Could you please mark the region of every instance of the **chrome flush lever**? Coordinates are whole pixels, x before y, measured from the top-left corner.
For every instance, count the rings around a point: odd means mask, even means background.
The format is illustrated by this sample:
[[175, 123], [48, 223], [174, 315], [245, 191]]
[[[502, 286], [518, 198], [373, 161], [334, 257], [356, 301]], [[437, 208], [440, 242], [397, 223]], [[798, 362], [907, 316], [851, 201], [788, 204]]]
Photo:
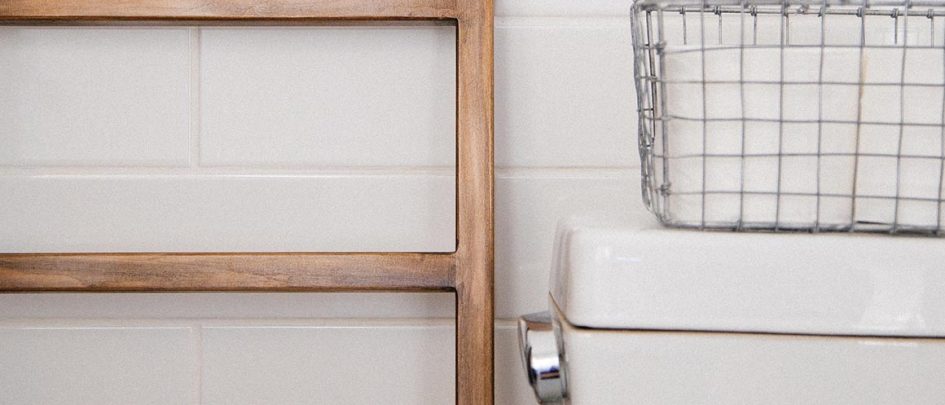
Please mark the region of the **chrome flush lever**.
[[546, 311], [527, 315], [520, 318], [519, 323], [519, 345], [522, 352], [522, 360], [527, 372], [529, 381], [539, 402], [543, 404], [549, 404], [560, 403], [567, 395], [565, 369], [563, 359], [563, 351], [552, 321], [552, 315]]

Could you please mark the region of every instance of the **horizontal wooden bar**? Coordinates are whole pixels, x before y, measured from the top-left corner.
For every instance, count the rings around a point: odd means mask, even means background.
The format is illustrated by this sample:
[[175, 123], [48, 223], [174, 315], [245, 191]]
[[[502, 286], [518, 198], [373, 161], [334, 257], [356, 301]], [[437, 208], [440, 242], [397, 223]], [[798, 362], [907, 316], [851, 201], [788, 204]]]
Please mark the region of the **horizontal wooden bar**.
[[395, 19], [436, 19], [459, 18], [457, 0], [372, 0], [368, 1], [332, 0], [284, 0], [276, 1], [254, 0], [34, 0], [1, 0], [0, 5], [0, 20], [5, 23], [56, 22], [99, 20], [114, 22], [118, 20], [169, 20], [180, 21], [193, 20], [238, 21], [328, 19], [357, 19], [372, 20]]
[[452, 291], [455, 263], [455, 254], [447, 253], [258, 253], [253, 254], [203, 253], [135, 253], [131, 254], [0, 254], [0, 292], [42, 292], [65, 291], [98, 292], [224, 291]]

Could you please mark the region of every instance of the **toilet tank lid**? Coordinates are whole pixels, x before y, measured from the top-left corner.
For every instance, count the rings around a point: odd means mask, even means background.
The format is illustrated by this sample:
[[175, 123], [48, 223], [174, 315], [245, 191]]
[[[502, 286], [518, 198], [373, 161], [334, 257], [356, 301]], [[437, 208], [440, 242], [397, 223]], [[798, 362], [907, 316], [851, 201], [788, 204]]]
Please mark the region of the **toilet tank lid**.
[[716, 331], [865, 336], [914, 336], [945, 337], [945, 239], [878, 235], [739, 233], [665, 229], [651, 223], [642, 225], [639, 219], [587, 215], [565, 219], [559, 224], [553, 260], [551, 296], [561, 312], [573, 325], [590, 328]]

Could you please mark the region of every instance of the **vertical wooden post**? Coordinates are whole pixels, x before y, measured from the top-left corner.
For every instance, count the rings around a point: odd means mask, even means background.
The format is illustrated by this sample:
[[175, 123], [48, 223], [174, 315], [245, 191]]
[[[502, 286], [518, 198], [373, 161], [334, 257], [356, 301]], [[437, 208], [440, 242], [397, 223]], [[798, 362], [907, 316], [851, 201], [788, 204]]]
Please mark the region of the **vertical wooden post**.
[[458, 22], [458, 115], [457, 212], [459, 243], [456, 254], [456, 358], [457, 404], [465, 405], [493, 404], [494, 334], [494, 241], [493, 98], [493, 0], [469, 1]]

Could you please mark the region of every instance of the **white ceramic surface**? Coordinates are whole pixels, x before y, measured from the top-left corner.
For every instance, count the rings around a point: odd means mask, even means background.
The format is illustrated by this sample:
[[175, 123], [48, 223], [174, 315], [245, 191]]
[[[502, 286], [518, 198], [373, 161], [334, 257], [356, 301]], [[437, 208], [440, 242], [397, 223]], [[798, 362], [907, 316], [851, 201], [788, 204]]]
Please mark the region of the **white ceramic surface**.
[[674, 230], [643, 225], [633, 219], [614, 217], [579, 217], [561, 222], [557, 236], [552, 293], [568, 320], [579, 326], [597, 328], [770, 332], [783, 333], [945, 337], [945, 239], [880, 235], [735, 233]]
[[189, 134], [192, 117], [189, 102], [193, 86], [190, 80], [189, 30], [179, 28], [114, 28], [0, 27], [0, 162], [0, 166], [42, 165], [47, 166], [186, 166], [189, 158]]
[[894, 405], [907, 404], [924, 405], [941, 404], [945, 392], [945, 339], [862, 338], [757, 334], [636, 331], [602, 331], [577, 328], [565, 323], [562, 329], [568, 364], [570, 405], [631, 404], [659, 405], [664, 404], [753, 404]]
[[448, 173], [412, 175], [257, 175], [247, 174], [173, 175], [0, 175], [0, 250], [6, 252], [186, 251], [454, 251], [455, 220], [454, 177]]
[[447, 26], [381, 27], [325, 27], [203, 28], [200, 32], [200, 59], [201, 163], [214, 166], [329, 166], [352, 167], [392, 166], [455, 166], [455, 28]]
[[191, 404], [197, 402], [199, 393], [198, 365], [195, 360], [198, 350], [195, 331], [189, 325], [141, 325], [137, 322], [114, 322], [100, 321], [96, 324], [63, 321], [51, 322], [33, 320], [17, 322], [0, 322], [0, 404], [70, 404], [81, 405], [122, 404], [158, 405], [167, 404]]
[[397, 324], [369, 324], [329, 322], [323, 325], [250, 325], [216, 326], [203, 329], [203, 404], [380, 404], [448, 403], [454, 396], [451, 366], [454, 358], [452, 325], [445, 322], [423, 325]]
[[630, 28], [625, 18], [594, 19], [526, 18], [497, 18], [496, 22], [495, 55], [496, 82], [495, 87], [496, 164], [501, 167], [518, 166], [542, 167], [627, 166], [639, 164], [639, 154], [635, 152], [635, 116], [625, 113], [635, 108], [633, 81], [627, 80], [632, 64], [632, 47], [628, 46]]

